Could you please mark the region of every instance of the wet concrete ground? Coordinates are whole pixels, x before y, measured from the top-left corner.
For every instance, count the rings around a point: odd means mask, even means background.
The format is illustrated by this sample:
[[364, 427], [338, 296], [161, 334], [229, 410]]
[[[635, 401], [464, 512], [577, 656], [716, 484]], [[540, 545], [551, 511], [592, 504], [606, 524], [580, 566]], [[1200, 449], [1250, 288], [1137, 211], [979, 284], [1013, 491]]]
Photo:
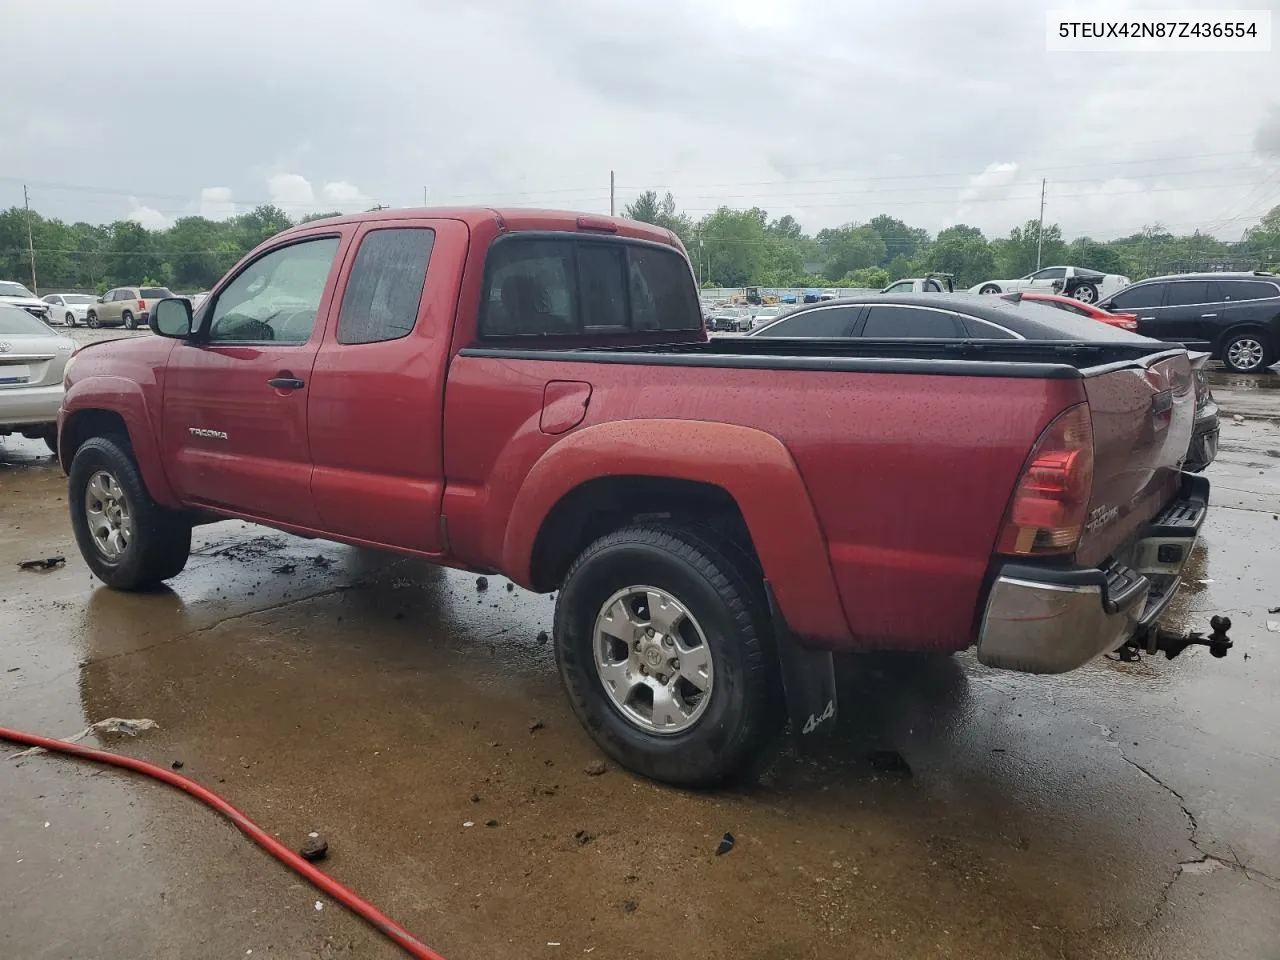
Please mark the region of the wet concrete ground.
[[[598, 777], [585, 771], [599, 756], [568, 710], [538, 631], [550, 628], [551, 600], [422, 564], [228, 522], [197, 530], [195, 556], [170, 589], [142, 596], [113, 593], [91, 579], [69, 534], [64, 479], [37, 442], [6, 441], [0, 457], [0, 723], [64, 737], [103, 717], [152, 717], [161, 728], [108, 746], [166, 765], [176, 761], [291, 845], [320, 830], [332, 845], [326, 868], [450, 958], [691, 956], [748, 960], [831, 957], [1280, 958], [1279, 632], [1268, 631], [1268, 607], [1280, 606], [1275, 546], [1280, 529], [1280, 423], [1225, 422], [1211, 514], [1172, 620], [1201, 628], [1213, 612], [1231, 615], [1236, 649], [1225, 661], [1194, 648], [1175, 661], [1100, 662], [1067, 677], [1036, 678], [985, 670], [966, 654], [953, 659], [872, 657], [849, 664], [842, 679], [842, 733], [814, 755], [798, 756], [779, 740], [744, 784], [718, 793], [688, 793], [650, 783], [612, 767]], [[251, 957], [394, 957], [398, 952], [187, 797], [131, 775], [48, 756], [0, 763], [0, 957], [20, 958]], [[45, 573], [18, 572], [17, 560], [65, 554], [67, 566]], [[725, 830], [738, 839], [731, 854], [713, 856]]]

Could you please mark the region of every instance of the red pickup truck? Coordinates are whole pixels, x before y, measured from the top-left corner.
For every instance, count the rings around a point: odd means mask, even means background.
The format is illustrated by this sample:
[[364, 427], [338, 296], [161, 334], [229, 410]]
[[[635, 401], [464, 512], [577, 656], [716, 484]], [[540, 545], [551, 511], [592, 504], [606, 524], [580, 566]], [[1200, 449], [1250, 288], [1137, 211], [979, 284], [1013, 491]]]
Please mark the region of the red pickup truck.
[[161, 300], [150, 317], [155, 336], [83, 347], [68, 364], [58, 443], [76, 537], [89, 568], [112, 588], [139, 589], [178, 575], [187, 561], [192, 525], [235, 516], [298, 534], [406, 553], [467, 570], [503, 574], [532, 591], [556, 592], [555, 659], [577, 716], [604, 751], [629, 768], [668, 782], [703, 785], [729, 777], [789, 707], [794, 728], [805, 733], [831, 726], [837, 710], [831, 655], [876, 650], [951, 652], [976, 644], [978, 659], [994, 668], [1057, 673], [1153, 635], [1206, 513], [1208, 482], [1180, 470], [1194, 421], [1195, 384], [1185, 351], [1110, 330], [1101, 342], [706, 339], [689, 260], [672, 232], [620, 219], [543, 211], [440, 209], [379, 212], [309, 223], [273, 237], [235, 266], [193, 315], [189, 300]]

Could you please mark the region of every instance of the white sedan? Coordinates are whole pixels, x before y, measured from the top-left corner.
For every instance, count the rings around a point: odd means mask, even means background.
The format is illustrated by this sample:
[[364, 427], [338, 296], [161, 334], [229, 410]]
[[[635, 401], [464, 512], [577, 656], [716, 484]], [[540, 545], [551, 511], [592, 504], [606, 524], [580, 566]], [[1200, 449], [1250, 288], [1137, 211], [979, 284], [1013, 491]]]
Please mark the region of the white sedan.
[[1130, 278], [1072, 266], [1055, 266], [1044, 268], [1014, 280], [989, 280], [969, 288], [970, 293], [991, 294], [1030, 291], [1057, 293], [1074, 298], [1085, 303], [1094, 303], [1117, 292], [1130, 284]]
[[49, 321], [61, 321], [68, 326], [75, 326], [85, 322], [89, 306], [96, 302], [96, 297], [90, 295], [66, 293], [68, 294], [47, 294], [41, 299], [50, 306]]
[[62, 399], [64, 370], [75, 349], [75, 343], [21, 309], [0, 303], [0, 436], [18, 433], [32, 439], [42, 439], [53, 453], [57, 450], [57, 416]]

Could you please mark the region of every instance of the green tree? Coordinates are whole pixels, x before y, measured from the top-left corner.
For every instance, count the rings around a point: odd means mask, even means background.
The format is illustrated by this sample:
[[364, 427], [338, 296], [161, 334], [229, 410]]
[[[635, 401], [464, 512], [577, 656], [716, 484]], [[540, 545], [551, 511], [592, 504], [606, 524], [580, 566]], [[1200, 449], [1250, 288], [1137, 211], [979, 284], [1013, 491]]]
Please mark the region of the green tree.
[[880, 289], [888, 285], [890, 278], [889, 272], [881, 267], [864, 267], [846, 274], [839, 282], [839, 286], [861, 288]]
[[927, 270], [953, 274], [958, 288], [965, 288], [992, 278], [996, 267], [995, 252], [979, 228], [961, 224], [941, 231], [930, 248], [926, 263]]
[[1007, 239], [997, 242], [997, 268], [1003, 278], [1017, 278], [1037, 270], [1037, 250], [1040, 249], [1040, 266], [1046, 266], [1064, 264], [1067, 251], [1058, 224], [1045, 224], [1041, 240], [1038, 221], [1030, 220], [1022, 227], [1014, 227]]
[[869, 226], [847, 225], [843, 227], [824, 229], [816, 235], [824, 262], [823, 275], [828, 278], [834, 280], [854, 270], [880, 264], [885, 257], [887, 249], [881, 237]]
[[656, 191], [646, 189], [634, 201], [623, 208], [623, 215], [628, 218], [650, 224], [657, 224], [661, 212], [659, 200]]
[[880, 266], [887, 266], [894, 258], [901, 257], [911, 259], [929, 241], [929, 235], [926, 230], [909, 226], [904, 222], [888, 215], [883, 214], [872, 218], [868, 225], [884, 242], [886, 249], [885, 259], [880, 262]]
[[148, 276], [161, 275], [163, 271], [162, 260], [157, 250], [157, 235], [134, 221], [117, 221], [110, 226], [111, 238], [106, 252], [109, 257], [106, 279], [110, 286], [123, 286], [141, 283]]

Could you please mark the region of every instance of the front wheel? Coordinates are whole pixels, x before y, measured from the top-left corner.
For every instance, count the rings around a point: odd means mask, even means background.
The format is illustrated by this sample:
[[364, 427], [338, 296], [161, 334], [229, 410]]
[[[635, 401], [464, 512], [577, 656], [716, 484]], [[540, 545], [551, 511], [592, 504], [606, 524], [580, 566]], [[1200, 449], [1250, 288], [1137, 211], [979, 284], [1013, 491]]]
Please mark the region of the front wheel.
[[1260, 372], [1273, 364], [1276, 359], [1274, 351], [1263, 334], [1253, 331], [1244, 331], [1229, 336], [1222, 346], [1222, 359], [1226, 367], [1237, 372]]
[[1096, 285], [1089, 283], [1085, 283], [1076, 288], [1073, 294], [1074, 298], [1083, 303], [1092, 304], [1097, 302], [1099, 294]]
[[655, 780], [686, 786], [707, 786], [726, 780], [739, 770], [771, 727], [774, 700], [770, 620], [758, 580], [735, 548], [686, 527], [641, 525], [618, 530], [592, 543], [572, 565], [558, 597], [555, 618], [555, 657], [574, 712], [601, 749], [624, 767]]
[[134, 316], [130, 311], [124, 311], [122, 315], [123, 326], [130, 331], [136, 329], [136, 324]]
[[91, 571], [110, 587], [123, 590], [146, 589], [178, 574], [184, 567], [190, 553], [191, 523], [183, 516], [160, 506], [148, 494], [125, 440], [117, 437], [95, 437], [82, 444], [74, 455], [69, 474], [68, 495], [73, 530], [80, 550]]
[[1000, 287], [994, 284], [987, 284], [982, 287], [979, 292], [984, 295], [1000, 294], [1001, 290]]
[[90, 310], [87, 314], [86, 323], [89, 328], [96, 329], [100, 327], [100, 322], [96, 313]]

